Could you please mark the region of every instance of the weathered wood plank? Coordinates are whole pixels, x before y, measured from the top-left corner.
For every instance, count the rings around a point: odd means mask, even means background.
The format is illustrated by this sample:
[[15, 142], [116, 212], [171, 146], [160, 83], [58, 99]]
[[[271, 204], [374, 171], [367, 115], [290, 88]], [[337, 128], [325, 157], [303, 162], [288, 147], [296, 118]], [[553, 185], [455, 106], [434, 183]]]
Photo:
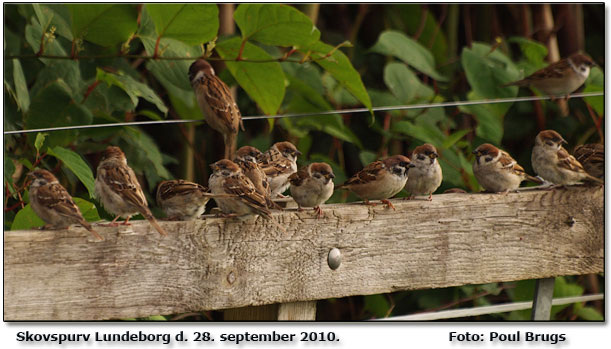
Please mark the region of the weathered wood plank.
[[[602, 272], [604, 224], [603, 188], [570, 187], [566, 189], [530, 191], [505, 195], [491, 194], [454, 194], [436, 195], [432, 202], [421, 200], [393, 200], [397, 211], [358, 204], [328, 205], [324, 207], [326, 218], [317, 220], [311, 211], [286, 210], [273, 215], [286, 229], [286, 233], [260, 218], [243, 222], [233, 219], [209, 218], [192, 222], [160, 222], [172, 235], [164, 239], [145, 222], [135, 222], [133, 226], [112, 228], [98, 227], [99, 231], [107, 240], [96, 243], [85, 230], [75, 227], [67, 231], [5, 231], [4, 237], [4, 320], [85, 319], [111, 319], [304, 301], [346, 296], [383, 293], [396, 291]], [[335, 247], [341, 251], [342, 263], [335, 271], [327, 265], [328, 251]]]

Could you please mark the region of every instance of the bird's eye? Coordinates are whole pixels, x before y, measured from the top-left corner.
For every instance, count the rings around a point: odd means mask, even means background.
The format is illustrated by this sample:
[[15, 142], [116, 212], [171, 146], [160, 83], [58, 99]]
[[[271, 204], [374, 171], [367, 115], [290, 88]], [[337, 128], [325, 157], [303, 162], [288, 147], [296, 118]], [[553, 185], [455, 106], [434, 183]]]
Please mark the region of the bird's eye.
[[492, 161], [492, 157], [486, 157], [485, 161], [488, 162]]
[[425, 156], [421, 154], [419, 155], [418, 156], [419, 161], [420, 160], [424, 160], [425, 158]]

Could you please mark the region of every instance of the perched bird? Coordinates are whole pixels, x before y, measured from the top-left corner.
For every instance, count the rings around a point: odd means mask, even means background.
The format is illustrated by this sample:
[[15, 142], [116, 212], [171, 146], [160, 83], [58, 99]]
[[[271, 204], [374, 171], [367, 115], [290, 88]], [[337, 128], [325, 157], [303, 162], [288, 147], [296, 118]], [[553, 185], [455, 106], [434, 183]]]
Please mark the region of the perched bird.
[[206, 204], [210, 198], [215, 197], [205, 187], [199, 184], [180, 179], [178, 180], [167, 180], [160, 183], [157, 190], [156, 199], [158, 204], [162, 209], [168, 218], [172, 220], [192, 220], [201, 216], [205, 212]]
[[330, 165], [323, 163], [311, 163], [289, 176], [291, 195], [298, 205], [299, 210], [302, 210], [302, 207], [313, 207], [319, 218], [323, 216], [323, 212], [319, 205], [324, 203], [332, 196], [334, 188], [334, 184], [332, 180], [335, 176]]
[[584, 54], [580, 53], [576, 53], [568, 57], [553, 63], [521, 80], [509, 83], [502, 86], [532, 86], [548, 95], [555, 96], [567, 96], [579, 88], [585, 81], [589, 75], [591, 67], [595, 65], [591, 58]]
[[84, 218], [78, 207], [64, 187], [60, 184], [55, 176], [47, 170], [41, 169], [37, 169], [27, 174], [32, 180], [29, 193], [30, 204], [35, 213], [46, 223], [45, 228], [58, 229], [66, 228], [72, 224], [79, 224], [92, 233], [98, 240], [104, 240], [92, 227]]
[[167, 232], [158, 224], [148, 207], [148, 203], [134, 172], [128, 165], [125, 155], [119, 147], [113, 146], [109, 146], [104, 152], [101, 160], [97, 168], [97, 173], [95, 181], [95, 191], [96, 195], [106, 210], [110, 213], [116, 215], [110, 225], [115, 226], [119, 217], [125, 217], [124, 225], [128, 225], [128, 221], [131, 216], [139, 213], [163, 236], [167, 236]]
[[604, 162], [605, 158], [604, 151], [604, 145], [599, 143], [592, 144], [586, 144], [578, 146], [574, 149], [573, 155], [583, 166], [587, 173], [604, 181], [604, 171], [605, 173]]
[[223, 159], [210, 165], [213, 171], [209, 179], [209, 185], [210, 189], [213, 194], [230, 194], [236, 196], [229, 198], [214, 197], [214, 199], [222, 213], [227, 216], [242, 216], [254, 214], [260, 215], [266, 218], [271, 218], [271, 213], [267, 206], [265, 196], [257, 191], [254, 185], [242, 172], [239, 166], [231, 160]]
[[297, 172], [297, 157], [301, 154], [293, 144], [287, 141], [276, 143], [267, 151], [260, 156], [257, 160], [267, 177], [270, 184], [272, 198], [275, 198], [287, 190], [290, 185], [288, 178], [291, 174]]
[[517, 190], [522, 182], [528, 180], [540, 184], [542, 181], [532, 176], [528, 175], [520, 165], [506, 152], [499, 149], [491, 144], [486, 143], [477, 147], [473, 152], [475, 155], [475, 160], [473, 164], [473, 171], [475, 176], [479, 183], [486, 191], [498, 193], [507, 193], [511, 190]]
[[227, 159], [232, 159], [235, 153], [237, 142], [238, 127], [244, 128], [242, 123], [241, 114], [226, 84], [216, 76], [214, 70], [210, 64], [203, 59], [198, 59], [189, 67], [189, 78], [197, 99], [200, 108], [205, 116], [207, 123], [214, 129], [223, 135], [225, 146], [225, 152], [224, 157]]
[[337, 189], [346, 189], [351, 191], [364, 200], [367, 205], [376, 205], [369, 202], [369, 200], [381, 200], [387, 207], [395, 209], [391, 202], [388, 199], [400, 192], [404, 187], [408, 178], [408, 170], [414, 167], [409, 158], [402, 155], [395, 155], [383, 160], [373, 162], [350, 178], [342, 185]]
[[429, 194], [428, 200], [432, 201], [432, 194], [441, 185], [443, 177], [441, 167], [437, 159], [438, 155], [436, 148], [432, 145], [428, 143], [415, 148], [411, 157], [411, 163], [415, 166], [409, 170], [409, 176], [405, 188], [406, 192], [410, 193], [410, 199], [419, 194]]
[[249, 146], [243, 146], [237, 150], [234, 162], [241, 168], [242, 172], [253, 184], [257, 192], [265, 197], [268, 208], [277, 208], [282, 209], [278, 206], [272, 201], [271, 194], [271, 188], [266, 175], [262, 168], [258, 164], [257, 160], [263, 153], [255, 147]]
[[544, 130], [537, 135], [532, 153], [531, 160], [534, 171], [542, 178], [557, 185], [568, 185], [577, 184], [585, 180], [589, 180], [601, 184], [605, 184], [602, 180], [587, 173], [580, 162], [578, 161], [563, 148], [562, 144], [567, 143], [557, 131], [549, 130]]

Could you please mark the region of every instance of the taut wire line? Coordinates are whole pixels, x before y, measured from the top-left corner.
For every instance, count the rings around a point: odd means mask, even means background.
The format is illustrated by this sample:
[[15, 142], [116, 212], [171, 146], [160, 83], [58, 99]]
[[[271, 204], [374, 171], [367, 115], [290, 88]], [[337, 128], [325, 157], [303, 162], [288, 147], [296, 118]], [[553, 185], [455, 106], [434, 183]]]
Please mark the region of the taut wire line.
[[[509, 103], [547, 100], [560, 97], [544, 96], [524, 96], [526, 97], [503, 98], [478, 100], [474, 101], [454, 101], [425, 104], [415, 104], [395, 106], [372, 107], [373, 112], [382, 111], [405, 110], [435, 108], [441, 108], [463, 106], [488, 104]], [[166, 120], [144, 121], [124, 122], [100, 124], [66, 126], [36, 129], [5, 131], [4, 135], [13, 134], [19, 134], [39, 132], [47, 132], [67, 130], [110, 127], [169, 124], [196, 123], [203, 122], [205, 120], [190, 120]], [[366, 108], [354, 108], [348, 109], [302, 113], [293, 113], [274, 115], [243, 116], [242, 120], [274, 119], [313, 116], [320, 116], [336, 114], [365, 113], [370, 110]], [[587, 97], [604, 96], [604, 92], [591, 92], [587, 93], [578, 93], [567, 96], [569, 98], [578, 98]]]

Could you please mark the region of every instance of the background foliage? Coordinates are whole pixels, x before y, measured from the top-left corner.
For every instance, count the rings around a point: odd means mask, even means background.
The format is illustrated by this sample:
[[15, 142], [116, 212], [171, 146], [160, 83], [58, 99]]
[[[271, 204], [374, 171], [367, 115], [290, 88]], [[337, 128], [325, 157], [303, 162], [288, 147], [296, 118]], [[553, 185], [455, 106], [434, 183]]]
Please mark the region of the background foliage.
[[[198, 4], [6, 4], [5, 9], [4, 130], [13, 130], [140, 120], [203, 119], [186, 75], [194, 58], [210, 52], [217, 72], [228, 85], [237, 87], [237, 100], [243, 115], [298, 113], [366, 106], [382, 106], [531, 95], [537, 91], [500, 86], [544, 67], [552, 55], [566, 56], [579, 49], [590, 54], [597, 63], [585, 85], [584, 91], [603, 91], [604, 76], [604, 5], [347, 5], [277, 5], [241, 4], [233, 12], [230, 5]], [[508, 150], [529, 173], [533, 138], [540, 129], [554, 128], [564, 135], [571, 145], [603, 141], [604, 98], [569, 99], [568, 108], [554, 102], [512, 103], [400, 111], [245, 121], [246, 131], [239, 134], [239, 145], [250, 144], [264, 150], [276, 141], [289, 139], [304, 153], [299, 165], [319, 160], [331, 163], [339, 183], [373, 160], [397, 153], [405, 154], [426, 141], [438, 147], [445, 180], [438, 192], [457, 186], [471, 192], [480, 190], [471, 170], [471, 150], [486, 141]], [[208, 165], [222, 157], [221, 137], [206, 126], [161, 126], [102, 128], [4, 136], [5, 229], [23, 229], [43, 224], [29, 207], [24, 173], [37, 166], [52, 170], [73, 195], [88, 221], [111, 218], [93, 198], [93, 173], [101, 152], [109, 144], [121, 146], [139, 177], [151, 204], [157, 182], [167, 178], [185, 178], [207, 184]], [[480, 285], [319, 301], [318, 318], [323, 320], [371, 318], [459, 306], [523, 300], [532, 298], [533, 281]], [[594, 276], [557, 278], [555, 293], [560, 296], [579, 295], [586, 289], [598, 293], [603, 284]], [[555, 319], [602, 319], [600, 303], [593, 307], [577, 304], [553, 308]], [[525, 311], [479, 317], [483, 319], [529, 319]], [[179, 317], [189, 319], [220, 318], [215, 312]], [[556, 24], [547, 28], [539, 18], [550, 13]], [[337, 192], [331, 203], [357, 199]]]

